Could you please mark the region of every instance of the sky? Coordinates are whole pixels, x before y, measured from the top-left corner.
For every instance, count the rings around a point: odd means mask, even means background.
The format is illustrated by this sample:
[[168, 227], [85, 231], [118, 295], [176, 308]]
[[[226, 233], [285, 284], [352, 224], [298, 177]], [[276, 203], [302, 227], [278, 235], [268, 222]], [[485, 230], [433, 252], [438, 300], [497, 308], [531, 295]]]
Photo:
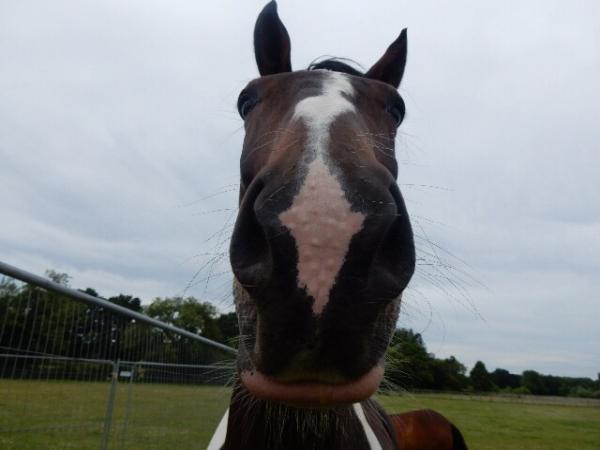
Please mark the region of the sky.
[[[404, 27], [408, 27], [409, 57], [400, 92], [407, 104], [407, 116], [398, 136], [399, 183], [413, 221], [420, 265], [403, 302], [399, 324], [422, 333], [429, 350], [439, 357], [454, 355], [469, 367], [481, 358], [490, 370], [500, 367], [519, 373], [526, 369], [559, 375], [596, 377], [600, 369], [600, 125], [600, 3], [596, 1], [438, 1], [279, 1], [279, 13], [291, 36], [293, 68], [304, 68], [319, 55], [350, 57], [367, 68], [376, 61]], [[244, 131], [235, 107], [238, 92], [257, 75], [252, 48], [252, 29], [264, 1], [65, 1], [0, 1], [0, 260], [41, 275], [47, 268], [70, 274], [73, 288], [95, 287], [102, 295], [133, 294], [148, 302], [158, 296], [191, 295], [214, 302], [222, 312], [232, 310], [227, 244], [235, 216], [239, 158]]]

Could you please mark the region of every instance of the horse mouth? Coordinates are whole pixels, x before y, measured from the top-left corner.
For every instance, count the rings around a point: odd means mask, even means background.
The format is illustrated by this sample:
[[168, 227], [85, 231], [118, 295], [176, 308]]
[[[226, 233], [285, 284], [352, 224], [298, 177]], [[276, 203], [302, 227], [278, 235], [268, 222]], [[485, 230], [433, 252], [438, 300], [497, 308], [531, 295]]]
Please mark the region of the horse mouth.
[[322, 381], [308, 380], [289, 382], [282, 382], [266, 375], [256, 370], [251, 371], [247, 370], [241, 372], [241, 381], [248, 391], [254, 396], [259, 399], [278, 402], [300, 407], [327, 407], [339, 405], [347, 405], [362, 401], [372, 396], [377, 390], [383, 378], [384, 368], [377, 364], [365, 374], [354, 380], [347, 382], [326, 383]]

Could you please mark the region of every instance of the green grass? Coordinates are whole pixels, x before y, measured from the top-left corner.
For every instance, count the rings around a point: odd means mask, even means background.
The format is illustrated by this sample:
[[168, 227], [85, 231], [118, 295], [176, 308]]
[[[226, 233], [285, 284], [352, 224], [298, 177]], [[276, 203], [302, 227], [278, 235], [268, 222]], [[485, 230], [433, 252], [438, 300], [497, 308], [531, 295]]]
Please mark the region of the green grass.
[[[99, 449], [110, 384], [106, 383], [95, 383], [51, 381], [20, 381], [0, 380], [0, 450], [78, 449]], [[119, 384], [116, 395], [110, 449], [201, 449], [205, 448], [229, 402], [230, 391], [225, 388], [152, 384], [133, 384], [130, 392], [128, 383]], [[125, 420], [129, 404], [129, 418], [124, 429]]]
[[[600, 402], [578, 402], [567, 399], [511, 399], [495, 397], [479, 397], [427, 394], [382, 397], [378, 399], [390, 413], [427, 407], [442, 412], [461, 429], [471, 449], [477, 450], [498, 449], [570, 449], [600, 449]], [[56, 381], [18, 381], [0, 380], [0, 449], [98, 449], [109, 390], [109, 383], [60, 382]], [[204, 449], [229, 401], [229, 390], [224, 388], [151, 384], [134, 384], [130, 392], [128, 384], [120, 384], [117, 391], [110, 445], [114, 449]], [[127, 430], [123, 427], [129, 404], [130, 408]]]

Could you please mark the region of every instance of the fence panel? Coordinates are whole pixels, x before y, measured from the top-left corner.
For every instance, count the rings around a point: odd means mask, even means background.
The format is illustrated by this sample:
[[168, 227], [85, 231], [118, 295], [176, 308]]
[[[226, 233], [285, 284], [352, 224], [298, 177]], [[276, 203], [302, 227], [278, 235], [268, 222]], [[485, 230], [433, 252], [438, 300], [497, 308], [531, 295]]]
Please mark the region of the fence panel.
[[[228, 402], [229, 391], [226, 386], [233, 374], [233, 350], [228, 347], [91, 296], [76, 292], [35, 276], [30, 280], [17, 269], [0, 262], [0, 272], [9, 275], [0, 279], [0, 448], [21, 449], [64, 448], [89, 449], [133, 449], [204, 448]], [[27, 280], [35, 284], [20, 282], [16, 277]]]

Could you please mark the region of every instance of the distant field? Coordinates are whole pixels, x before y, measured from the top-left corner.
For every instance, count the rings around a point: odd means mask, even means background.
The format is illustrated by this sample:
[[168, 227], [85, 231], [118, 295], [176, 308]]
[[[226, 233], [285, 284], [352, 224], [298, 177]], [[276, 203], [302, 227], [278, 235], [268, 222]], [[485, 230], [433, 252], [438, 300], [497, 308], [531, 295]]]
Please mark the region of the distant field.
[[[579, 449], [600, 450], [600, 402], [590, 402], [567, 399], [514, 399], [427, 394], [407, 395], [400, 396], [381, 396], [380, 400], [390, 413], [421, 408], [431, 408], [442, 412], [462, 430], [471, 449], [477, 450], [500, 449], [537, 449], [568, 450]], [[108, 383], [98, 383], [0, 380], [0, 449], [30, 450], [47, 449], [98, 449], [109, 387]], [[224, 388], [148, 384], [134, 384], [130, 390], [128, 384], [120, 384], [116, 398], [111, 445], [112, 449], [204, 449], [229, 401], [229, 390]], [[127, 413], [129, 418], [125, 427]]]

